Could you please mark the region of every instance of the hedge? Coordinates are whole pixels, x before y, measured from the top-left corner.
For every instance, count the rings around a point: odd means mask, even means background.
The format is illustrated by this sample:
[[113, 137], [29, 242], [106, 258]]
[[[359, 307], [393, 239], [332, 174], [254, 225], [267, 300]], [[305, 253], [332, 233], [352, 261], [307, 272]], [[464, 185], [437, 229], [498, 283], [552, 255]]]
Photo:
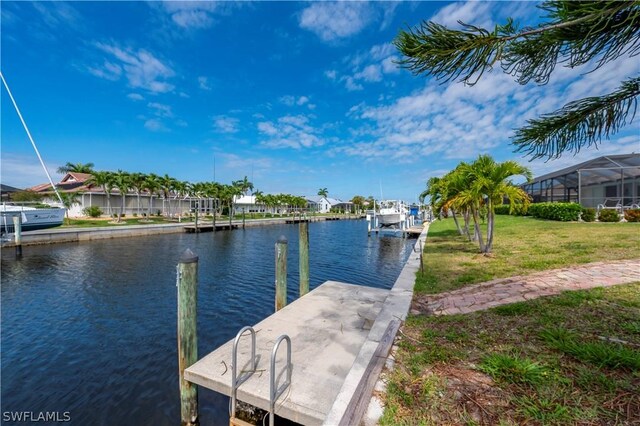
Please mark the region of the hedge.
[[624, 218], [629, 222], [640, 222], [640, 209], [629, 209], [624, 212]]
[[618, 222], [620, 221], [620, 217], [618, 211], [614, 209], [604, 209], [600, 211], [599, 216], [598, 218], [600, 222]]
[[582, 205], [575, 203], [559, 203], [548, 202], [542, 203], [531, 204], [528, 210], [528, 214], [536, 218], [560, 221], [577, 221], [582, 211]]
[[523, 216], [527, 214], [527, 210], [525, 208], [522, 204], [518, 204], [514, 205], [513, 211], [514, 212], [510, 213], [510, 204], [499, 205], [494, 207], [494, 213], [500, 215], [507, 215], [511, 214], [515, 216]]
[[594, 222], [596, 218], [596, 209], [592, 208], [584, 208], [582, 211], [581, 219], [586, 222]]

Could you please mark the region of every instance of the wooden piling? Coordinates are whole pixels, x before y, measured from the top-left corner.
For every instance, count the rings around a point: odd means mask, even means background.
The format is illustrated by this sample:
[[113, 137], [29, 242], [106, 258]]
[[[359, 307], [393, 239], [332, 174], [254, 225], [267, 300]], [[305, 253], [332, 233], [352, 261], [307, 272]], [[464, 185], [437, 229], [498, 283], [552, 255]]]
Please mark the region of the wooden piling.
[[20, 214], [13, 217], [14, 232], [15, 244], [15, 255], [17, 258], [22, 257], [21, 231], [21, 225], [22, 221], [21, 216]]
[[198, 212], [199, 208], [197, 207], [195, 210], [195, 233], [197, 233], [199, 232], [198, 227]]
[[242, 228], [245, 229], [245, 209], [243, 206], [242, 213]]
[[302, 297], [309, 292], [309, 241], [308, 222], [300, 222], [299, 226], [299, 295]]
[[179, 375], [181, 422], [181, 426], [192, 426], [198, 424], [198, 403], [197, 386], [184, 379], [184, 370], [189, 367], [197, 361], [197, 318], [196, 314], [197, 310], [198, 257], [191, 250], [187, 249], [180, 258], [177, 268], [178, 325], [177, 337], [178, 341]]
[[276, 292], [275, 303], [275, 308], [276, 312], [286, 306], [287, 302], [287, 254], [288, 242], [285, 236], [281, 236], [277, 241], [275, 245], [276, 278], [275, 279]]

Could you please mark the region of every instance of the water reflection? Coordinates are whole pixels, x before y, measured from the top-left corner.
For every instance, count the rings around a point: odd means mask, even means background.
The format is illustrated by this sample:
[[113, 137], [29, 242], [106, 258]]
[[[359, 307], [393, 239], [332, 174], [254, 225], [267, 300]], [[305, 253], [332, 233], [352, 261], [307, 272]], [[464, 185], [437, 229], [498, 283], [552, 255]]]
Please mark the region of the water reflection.
[[[288, 288], [290, 301], [296, 297], [298, 286], [298, 252], [297, 227], [282, 225], [208, 234], [180, 234], [97, 241], [88, 243], [25, 247], [23, 259], [16, 261], [11, 250], [4, 250], [1, 263], [2, 281], [2, 393], [3, 411], [71, 411], [71, 424], [113, 425], [118, 424], [174, 425], [179, 418], [177, 372], [175, 267], [180, 254], [188, 247], [199, 255], [199, 353], [204, 355], [232, 337], [241, 326], [256, 323], [273, 312], [274, 243], [281, 234], [289, 239]], [[385, 288], [392, 285], [411, 249], [411, 239], [366, 237], [366, 222], [339, 221], [310, 224], [310, 287], [314, 288], [328, 279]], [[227, 399], [213, 392], [200, 390], [202, 424], [227, 424]]]

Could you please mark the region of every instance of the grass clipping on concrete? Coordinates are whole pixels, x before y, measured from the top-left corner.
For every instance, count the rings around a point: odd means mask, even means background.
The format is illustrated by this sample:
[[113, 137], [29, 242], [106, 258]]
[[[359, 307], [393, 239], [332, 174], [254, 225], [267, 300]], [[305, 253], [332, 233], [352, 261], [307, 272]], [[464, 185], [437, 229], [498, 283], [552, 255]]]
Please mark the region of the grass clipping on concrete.
[[586, 424], [640, 424], [640, 283], [585, 291], [567, 292], [560, 295], [507, 305], [466, 315], [409, 317], [400, 338], [395, 367], [388, 377], [385, 412], [381, 424]]
[[430, 225], [424, 259], [424, 274], [417, 276], [415, 290], [417, 294], [433, 294], [453, 290], [471, 284], [501, 278], [599, 261], [640, 258], [640, 223], [596, 223], [556, 222], [524, 217], [497, 215], [496, 222], [494, 252], [490, 257], [479, 253], [478, 245], [459, 235], [452, 219], [437, 221]]
[[[410, 315], [399, 337], [394, 370], [386, 373], [385, 413], [381, 419], [382, 425], [453, 424], [501, 425], [538, 424], [640, 424], [640, 282], [612, 287], [570, 292], [463, 315], [438, 316]], [[597, 261], [615, 260], [640, 257], [639, 230], [636, 224], [557, 223], [526, 218], [502, 216], [498, 218], [494, 257], [479, 255], [477, 247], [458, 236], [452, 221], [435, 222], [431, 227], [425, 251], [425, 275], [416, 279], [417, 297], [458, 288], [477, 282]]]

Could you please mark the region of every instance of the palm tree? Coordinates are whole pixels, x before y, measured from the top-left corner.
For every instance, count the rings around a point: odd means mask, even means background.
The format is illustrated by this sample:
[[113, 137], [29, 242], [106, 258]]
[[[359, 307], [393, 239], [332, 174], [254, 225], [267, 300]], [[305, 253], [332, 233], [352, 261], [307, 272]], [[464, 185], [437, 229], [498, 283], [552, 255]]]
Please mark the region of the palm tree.
[[322, 197], [328, 197], [328, 192], [327, 188], [320, 188], [318, 191], [317, 195], [321, 196]]
[[141, 204], [140, 199], [141, 193], [145, 188], [147, 177], [145, 174], [140, 173], [136, 172], [130, 174], [130, 179], [131, 187], [135, 190], [137, 198], [137, 214], [140, 215], [141, 211]]
[[264, 194], [263, 192], [259, 190], [255, 190], [253, 193], [254, 199], [254, 203], [256, 207], [256, 208], [259, 212], [259, 208], [258, 205], [260, 205], [264, 204]]
[[174, 189], [175, 184], [177, 180], [173, 178], [166, 174], [159, 178], [160, 189], [164, 200], [168, 202], [169, 206], [168, 212], [168, 216], [171, 216], [172, 210], [171, 205], [171, 201], [170, 197], [171, 193]]
[[109, 171], [94, 171], [89, 179], [84, 183], [89, 187], [94, 185], [101, 187], [105, 194], [107, 202], [107, 207], [108, 215], [111, 216], [111, 205], [110, 200], [111, 192], [114, 187], [114, 173]]
[[70, 172], [83, 173], [88, 173], [90, 174], [94, 172], [93, 168], [95, 163], [75, 163], [67, 162], [64, 166], [60, 166], [56, 171], [61, 174], [65, 174]]
[[68, 226], [70, 224], [69, 211], [73, 206], [80, 203], [79, 195], [80, 197], [81, 193], [77, 192], [62, 192], [60, 189], [59, 193], [61, 197], [64, 206], [66, 210], [65, 214]]
[[179, 217], [182, 213], [182, 198], [188, 195], [188, 191], [190, 188], [189, 182], [176, 180], [174, 184], [173, 190], [175, 191], [175, 195], [178, 199], [178, 211]]
[[149, 218], [152, 214], [153, 206], [153, 199], [159, 189], [160, 189], [159, 176], [155, 174], [151, 173], [146, 176], [143, 186], [144, 189], [148, 192], [150, 197], [149, 201], [148, 214]]
[[121, 212], [117, 218], [117, 222], [120, 222], [125, 210], [126, 196], [129, 191], [132, 187], [131, 179], [130, 174], [121, 170], [118, 170], [114, 177], [114, 185], [119, 191], [121, 195], [122, 199], [121, 208]]
[[233, 181], [232, 184], [233, 186], [237, 186], [241, 189], [242, 193], [242, 194], [246, 194], [249, 191], [254, 189], [254, 186], [252, 182], [248, 181], [248, 179], [246, 175], [242, 180]]
[[532, 177], [532, 172], [526, 167], [521, 165], [514, 161], [507, 161], [500, 163], [496, 163], [494, 159], [487, 155], [481, 155], [470, 166], [469, 173], [473, 180], [474, 192], [482, 197], [486, 200], [487, 210], [487, 242], [483, 252], [490, 253], [492, 249], [495, 218], [495, 214], [494, 209], [496, 205], [501, 205], [505, 197], [509, 199], [510, 209], [512, 212], [515, 205], [522, 205], [526, 208], [530, 204], [530, 199], [527, 193], [520, 188], [513, 185], [509, 179], [514, 176], [523, 176], [529, 181]]

